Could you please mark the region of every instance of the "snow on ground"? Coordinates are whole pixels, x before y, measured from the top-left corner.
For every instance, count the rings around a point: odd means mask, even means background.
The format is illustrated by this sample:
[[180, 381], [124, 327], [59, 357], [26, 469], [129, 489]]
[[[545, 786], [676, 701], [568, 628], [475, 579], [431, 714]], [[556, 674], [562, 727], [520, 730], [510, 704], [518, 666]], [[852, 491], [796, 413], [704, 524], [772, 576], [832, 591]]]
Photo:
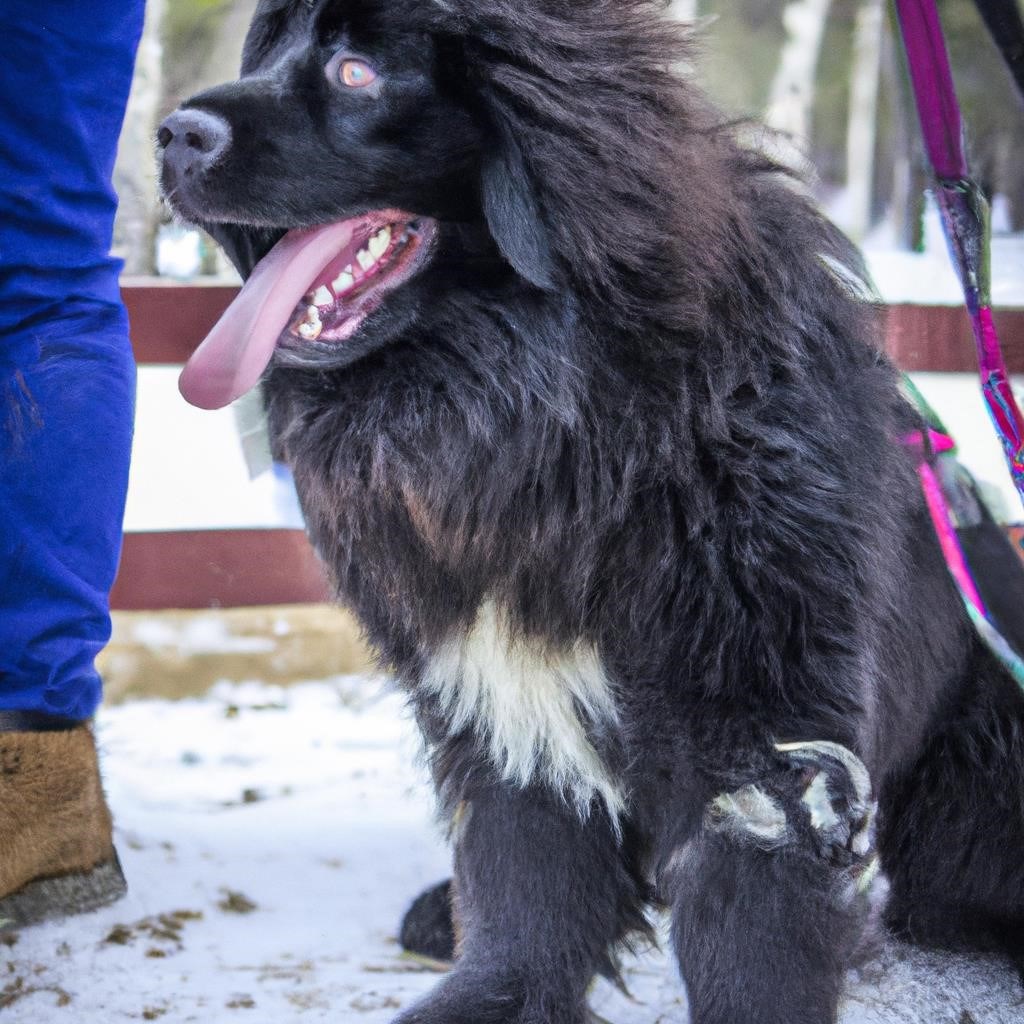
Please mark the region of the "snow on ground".
[[180, 702], [142, 701], [104, 710], [97, 724], [108, 793], [117, 823], [116, 839], [131, 891], [124, 901], [97, 914], [26, 931], [8, 952], [10, 974], [41, 990], [0, 1014], [7, 1024], [108, 1024], [121, 1020], [202, 1021], [357, 1020], [372, 1024], [390, 1020], [398, 1006], [426, 989], [434, 977], [403, 963], [392, 937], [405, 904], [419, 887], [447, 876], [447, 858], [432, 820], [433, 806], [421, 771], [413, 767], [417, 748], [397, 697], [378, 698], [369, 685], [342, 680], [286, 690], [253, 686], [217, 688], [207, 699]]
[[[414, 734], [400, 699], [371, 680], [337, 679], [285, 689], [257, 685], [219, 686], [205, 699], [177, 702], [139, 701], [103, 710], [98, 726], [109, 796], [117, 821], [117, 841], [131, 890], [127, 899], [96, 914], [27, 930], [0, 948], [0, 1018], [7, 1024], [115, 1024], [120, 1021], [159, 1020], [164, 1024], [325, 1021], [384, 1024], [436, 981], [436, 973], [401, 956], [393, 935], [410, 897], [447, 874], [448, 864]], [[1002, 965], [983, 960], [955, 960], [898, 949], [853, 978], [842, 1024], [1019, 1024], [1024, 1017], [1024, 995]], [[625, 979], [630, 998], [603, 982], [592, 993], [592, 1007], [610, 1024], [686, 1024], [684, 990], [663, 954], [651, 951], [626, 962]]]
[[[933, 224], [931, 217], [926, 223], [928, 241], [923, 252], [908, 252], [881, 245], [865, 244], [864, 251], [872, 279], [886, 303], [894, 304], [905, 303], [923, 305], [962, 305], [963, 293], [946, 248], [935, 214]], [[1005, 235], [992, 239], [992, 302], [995, 307], [1018, 308], [1024, 306], [1024, 235]]]

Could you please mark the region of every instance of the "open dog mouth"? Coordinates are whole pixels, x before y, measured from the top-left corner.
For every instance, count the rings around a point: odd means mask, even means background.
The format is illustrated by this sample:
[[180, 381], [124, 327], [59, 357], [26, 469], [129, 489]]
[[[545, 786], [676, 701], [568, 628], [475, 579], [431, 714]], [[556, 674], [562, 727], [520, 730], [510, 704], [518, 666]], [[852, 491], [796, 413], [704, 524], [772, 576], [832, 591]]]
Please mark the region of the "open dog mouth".
[[279, 347], [340, 344], [355, 335], [365, 320], [379, 307], [386, 295], [407, 281], [422, 264], [437, 228], [433, 221], [396, 210], [385, 210], [319, 227], [288, 231], [258, 264], [238, 295], [185, 366], [179, 382], [180, 391], [190, 404], [209, 409], [225, 406], [255, 386]]
[[328, 264], [312, 283], [295, 310], [294, 319], [287, 331], [289, 337], [307, 341], [344, 341], [354, 334], [363, 320], [376, 308], [385, 293], [392, 290], [410, 276], [416, 254], [427, 232], [419, 219], [390, 221], [377, 229], [375, 218], [355, 233], [352, 242]]

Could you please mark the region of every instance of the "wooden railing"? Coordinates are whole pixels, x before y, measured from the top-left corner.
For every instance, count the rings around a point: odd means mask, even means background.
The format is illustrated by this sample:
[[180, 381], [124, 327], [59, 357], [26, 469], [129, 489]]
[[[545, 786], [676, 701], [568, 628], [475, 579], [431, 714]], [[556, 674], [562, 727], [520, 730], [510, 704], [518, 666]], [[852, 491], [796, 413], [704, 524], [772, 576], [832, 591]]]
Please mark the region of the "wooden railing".
[[[110, 599], [116, 610], [179, 609], [309, 603], [327, 600], [328, 590], [321, 567], [302, 530], [284, 529], [221, 529], [166, 532], [130, 532], [125, 535], [120, 570]], [[129, 313], [133, 348], [140, 367], [149, 364], [183, 364], [237, 293], [236, 287], [219, 285], [181, 285], [158, 280], [126, 282], [121, 290]]]
[[[302, 603], [325, 600], [328, 593], [320, 567], [301, 530], [227, 530], [135, 533], [126, 534], [121, 570], [111, 598], [115, 609], [190, 608]], [[180, 285], [149, 280], [124, 284], [123, 293], [130, 316], [134, 351], [139, 364], [179, 364], [185, 361], [236, 294], [236, 288], [220, 285]], [[899, 367], [912, 371], [969, 372], [976, 370], [969, 321], [960, 307], [894, 305], [884, 309], [885, 346]], [[1024, 310], [999, 310], [996, 315], [1011, 372], [1024, 373]]]

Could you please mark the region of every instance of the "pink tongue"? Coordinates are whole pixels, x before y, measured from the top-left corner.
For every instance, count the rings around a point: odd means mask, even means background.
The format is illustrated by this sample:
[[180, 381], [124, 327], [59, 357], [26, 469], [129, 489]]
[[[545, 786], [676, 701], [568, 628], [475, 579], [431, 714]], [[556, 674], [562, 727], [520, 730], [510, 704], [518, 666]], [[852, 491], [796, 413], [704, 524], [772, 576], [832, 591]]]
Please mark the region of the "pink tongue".
[[183, 369], [178, 388], [189, 403], [204, 409], [221, 408], [243, 395], [256, 385], [272, 357], [280, 335], [288, 326], [296, 307], [307, 292], [310, 284], [337, 253], [349, 245], [359, 220], [350, 220], [315, 228], [289, 231], [258, 264], [240, 292]]

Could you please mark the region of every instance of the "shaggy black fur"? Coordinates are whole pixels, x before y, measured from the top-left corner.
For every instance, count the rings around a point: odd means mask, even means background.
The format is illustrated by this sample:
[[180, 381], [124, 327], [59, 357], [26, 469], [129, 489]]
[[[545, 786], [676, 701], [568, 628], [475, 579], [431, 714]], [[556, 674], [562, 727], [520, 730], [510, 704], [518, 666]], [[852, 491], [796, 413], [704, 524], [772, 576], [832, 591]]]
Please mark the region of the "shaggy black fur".
[[[456, 888], [462, 939], [458, 967], [402, 1024], [570, 1024], [586, 1020], [584, 993], [595, 971], [613, 972], [615, 946], [640, 929], [651, 898], [669, 905], [696, 1024], [823, 1024], [834, 1019], [843, 973], [866, 925], [867, 903], [852, 895], [863, 864], [842, 841], [819, 842], [798, 797], [810, 774], [774, 748], [776, 741], [829, 740], [855, 751], [868, 767], [880, 805], [878, 844], [893, 891], [890, 923], [913, 939], [1000, 946], [1021, 959], [1024, 888], [1024, 698], [972, 632], [932, 534], [910, 457], [897, 440], [914, 426], [891, 367], [876, 349], [874, 313], [843, 284], [859, 267], [855, 254], [785, 176], [722, 124], [678, 67], [690, 44], [649, 0], [263, 0], [247, 41], [242, 80], [197, 96], [186, 105], [227, 119], [233, 146], [202, 177], [165, 183], [183, 214], [209, 227], [245, 273], [284, 229], [395, 206], [440, 220], [440, 236], [430, 264], [369, 319], [353, 342], [278, 352], [264, 385], [277, 451], [292, 464], [313, 539], [375, 646], [409, 691], [425, 733], [444, 806], [456, 816]], [[523, 642], [558, 650], [593, 643], [615, 688], [619, 727], [591, 729], [590, 740], [629, 798], [618, 824], [597, 801], [585, 817], [540, 780], [523, 788], [501, 779], [472, 725], [451, 739], [442, 708], [421, 686], [425, 666], [444, 640], [470, 628], [484, 600], [499, 602]], [[754, 784], [787, 814], [786, 842], [763, 843], [716, 820], [710, 802]], [[378, 95], [342, 96], [322, 72], [339, 47], [373, 61], [385, 80]]]

